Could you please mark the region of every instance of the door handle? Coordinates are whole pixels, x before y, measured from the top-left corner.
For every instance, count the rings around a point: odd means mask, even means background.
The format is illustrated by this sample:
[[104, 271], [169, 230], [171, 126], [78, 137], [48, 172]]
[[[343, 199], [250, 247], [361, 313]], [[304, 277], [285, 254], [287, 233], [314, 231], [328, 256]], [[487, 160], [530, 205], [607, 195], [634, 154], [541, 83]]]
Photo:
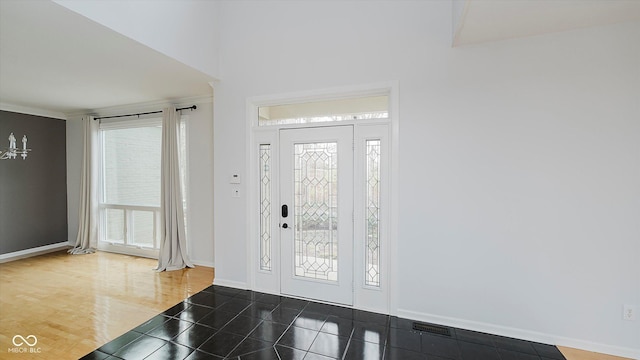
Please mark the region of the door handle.
[[286, 229], [287, 227], [288, 229], [288, 224], [286, 223], [285, 222], [282, 226], [282, 228]]
[[288, 206], [286, 205], [282, 205], [281, 210], [281, 214], [283, 218], [286, 218], [288, 215]]

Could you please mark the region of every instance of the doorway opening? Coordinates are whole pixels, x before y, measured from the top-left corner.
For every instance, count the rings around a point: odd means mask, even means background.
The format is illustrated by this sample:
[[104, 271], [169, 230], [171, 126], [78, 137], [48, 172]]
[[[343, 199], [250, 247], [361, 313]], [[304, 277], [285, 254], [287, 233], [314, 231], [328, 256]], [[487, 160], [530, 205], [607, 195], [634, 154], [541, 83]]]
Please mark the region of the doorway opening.
[[248, 112], [252, 126], [249, 136], [249, 228], [247, 240], [249, 283], [252, 290], [310, 299], [384, 313], [391, 313], [392, 256], [395, 252], [391, 240], [395, 223], [392, 218], [392, 141], [395, 101], [393, 87], [388, 85], [353, 91], [327, 91], [297, 96], [285, 95], [250, 99]]

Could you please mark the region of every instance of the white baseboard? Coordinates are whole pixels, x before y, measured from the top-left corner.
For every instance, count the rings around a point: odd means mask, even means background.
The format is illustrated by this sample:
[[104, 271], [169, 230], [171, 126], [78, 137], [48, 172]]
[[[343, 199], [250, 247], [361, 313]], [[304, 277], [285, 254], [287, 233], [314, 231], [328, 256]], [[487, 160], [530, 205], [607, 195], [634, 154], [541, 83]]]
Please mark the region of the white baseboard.
[[245, 282], [241, 282], [229, 280], [221, 279], [214, 277], [214, 279], [213, 284], [216, 285], [230, 287], [244, 290], [248, 289], [247, 285]]
[[280, 296], [284, 296], [280, 293], [269, 289], [253, 288], [255, 289], [250, 289], [256, 292], [258, 292], [271, 295]]
[[138, 248], [131, 246], [117, 245], [113, 245], [105, 243], [99, 243], [97, 250], [107, 252], [125, 255], [141, 257], [157, 260], [159, 256], [159, 251], [157, 250]]
[[70, 246], [68, 241], [52, 244], [24, 250], [8, 253], [0, 255], [0, 263], [2, 263], [16, 260], [35, 256], [64, 249], [69, 248]]
[[193, 259], [191, 260], [194, 265], [199, 266], [214, 268], [214, 266], [213, 262], [206, 261], [194, 260]]
[[432, 323], [475, 331], [542, 343], [569, 347], [594, 352], [636, 359], [640, 359], [640, 349], [628, 348], [598, 343], [556, 335], [486, 323], [417, 312], [402, 309], [398, 309], [397, 316], [404, 318]]

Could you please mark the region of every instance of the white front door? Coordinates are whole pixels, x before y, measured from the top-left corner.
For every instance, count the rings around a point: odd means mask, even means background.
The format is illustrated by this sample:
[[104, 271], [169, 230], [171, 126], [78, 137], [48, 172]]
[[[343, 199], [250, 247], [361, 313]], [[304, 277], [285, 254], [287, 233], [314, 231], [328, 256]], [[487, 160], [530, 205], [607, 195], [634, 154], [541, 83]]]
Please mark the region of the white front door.
[[285, 129], [279, 130], [280, 150], [280, 197], [281, 275], [281, 293], [347, 305], [353, 305], [353, 171], [353, 126], [333, 126], [319, 128]]

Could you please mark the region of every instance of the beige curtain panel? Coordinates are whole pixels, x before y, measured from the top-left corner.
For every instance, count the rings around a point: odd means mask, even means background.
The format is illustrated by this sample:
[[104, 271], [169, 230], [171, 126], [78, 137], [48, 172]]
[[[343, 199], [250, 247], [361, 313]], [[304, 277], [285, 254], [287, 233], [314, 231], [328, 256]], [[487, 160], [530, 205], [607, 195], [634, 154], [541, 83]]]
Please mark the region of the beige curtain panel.
[[171, 107], [163, 109], [162, 138], [161, 171], [161, 228], [160, 247], [157, 271], [164, 271], [177, 270], [187, 267], [195, 267], [187, 257], [185, 222], [183, 204], [183, 196], [181, 182], [179, 156], [179, 121], [180, 115], [172, 105]]
[[79, 222], [77, 239], [74, 247], [67, 252], [73, 254], [87, 254], [95, 252], [97, 242], [98, 230], [98, 212], [97, 181], [98, 171], [97, 150], [98, 122], [94, 120], [94, 116], [86, 116], [82, 118], [83, 126], [83, 157], [81, 177], [81, 187], [79, 213]]

